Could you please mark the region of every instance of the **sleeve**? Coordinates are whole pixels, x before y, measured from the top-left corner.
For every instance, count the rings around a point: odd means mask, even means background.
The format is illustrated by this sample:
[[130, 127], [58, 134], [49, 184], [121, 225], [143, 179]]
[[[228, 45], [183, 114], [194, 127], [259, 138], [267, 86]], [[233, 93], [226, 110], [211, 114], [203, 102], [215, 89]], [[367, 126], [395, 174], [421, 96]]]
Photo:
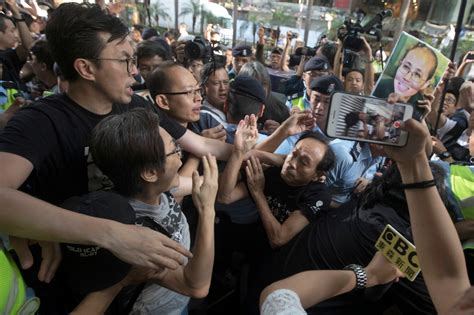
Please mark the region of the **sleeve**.
[[379, 165], [384, 162], [384, 158], [380, 158], [378, 157], [374, 159], [371, 166], [364, 172], [363, 177], [371, 181], [374, 177], [374, 176], [377, 171]]
[[303, 196], [302, 200], [298, 202], [296, 206], [310, 222], [313, 222], [318, 216], [319, 212], [329, 210], [330, 203], [331, 201], [331, 197], [328, 191], [324, 188], [325, 184], [317, 184], [319, 188], [310, 192], [305, 196]]
[[185, 133], [187, 129], [175, 121], [173, 119], [169, 118], [167, 114], [160, 110], [159, 112], [160, 120], [160, 126], [164, 128], [175, 140], [180, 139]]
[[304, 85], [302, 84], [301, 77], [296, 75], [293, 75], [286, 81], [285, 86], [285, 94], [286, 96], [290, 96], [303, 90], [304, 90]]
[[54, 126], [51, 124], [51, 119], [43, 112], [35, 108], [42, 105], [38, 104], [23, 109], [19, 112], [9, 121], [0, 137], [0, 151], [15, 154], [24, 158], [31, 162], [36, 170], [38, 169], [46, 157], [58, 144], [54, 139], [56, 139]]
[[262, 315], [286, 315], [284, 314], [300, 315], [307, 314], [303, 308], [300, 300], [297, 294], [293, 291], [286, 289], [278, 289], [268, 295], [262, 305], [261, 312]]

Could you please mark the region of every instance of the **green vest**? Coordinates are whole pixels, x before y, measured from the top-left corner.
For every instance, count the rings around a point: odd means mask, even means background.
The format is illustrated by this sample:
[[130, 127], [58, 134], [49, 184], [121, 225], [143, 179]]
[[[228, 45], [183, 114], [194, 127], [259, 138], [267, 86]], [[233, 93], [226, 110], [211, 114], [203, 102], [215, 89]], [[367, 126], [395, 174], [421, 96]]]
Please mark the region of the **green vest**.
[[305, 109], [304, 98], [304, 96], [299, 97], [295, 98], [290, 101], [292, 105], [291, 107], [297, 107], [302, 111], [306, 110]]
[[0, 240], [0, 306], [1, 314], [14, 315], [20, 315], [35, 314], [39, 307], [40, 303], [38, 297], [33, 297], [26, 300], [26, 286], [19, 270], [16, 264], [8, 252], [3, 246]]
[[[452, 164], [450, 167], [450, 180], [451, 188], [458, 202], [461, 209], [463, 215], [465, 219], [474, 220], [474, 174], [468, 166]], [[464, 249], [474, 249], [474, 239], [464, 241], [463, 245]]]

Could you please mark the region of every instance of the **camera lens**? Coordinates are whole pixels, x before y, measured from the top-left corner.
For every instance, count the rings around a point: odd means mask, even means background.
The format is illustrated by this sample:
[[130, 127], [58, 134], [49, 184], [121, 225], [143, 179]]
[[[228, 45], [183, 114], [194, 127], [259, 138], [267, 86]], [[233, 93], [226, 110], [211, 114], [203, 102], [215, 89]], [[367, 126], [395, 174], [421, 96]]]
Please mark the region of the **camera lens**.
[[185, 51], [185, 54], [188, 59], [199, 59], [203, 57], [205, 55], [206, 51], [206, 47], [202, 44], [198, 42], [194, 41], [189, 41], [191, 42], [186, 43], [184, 51]]

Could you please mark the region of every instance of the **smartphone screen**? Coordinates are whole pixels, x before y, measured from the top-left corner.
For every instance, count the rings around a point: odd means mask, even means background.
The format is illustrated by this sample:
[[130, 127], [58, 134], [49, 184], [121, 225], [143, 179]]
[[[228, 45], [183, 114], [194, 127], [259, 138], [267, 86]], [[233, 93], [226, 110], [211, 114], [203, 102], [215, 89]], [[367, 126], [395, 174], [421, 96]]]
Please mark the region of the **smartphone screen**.
[[327, 135], [331, 137], [358, 141], [376, 143], [384, 145], [401, 146], [407, 145], [408, 132], [400, 130], [401, 122], [413, 117], [413, 109], [412, 105], [400, 103], [388, 104], [386, 100], [372, 97], [355, 95], [341, 92], [337, 92], [332, 95], [330, 105], [326, 130]]

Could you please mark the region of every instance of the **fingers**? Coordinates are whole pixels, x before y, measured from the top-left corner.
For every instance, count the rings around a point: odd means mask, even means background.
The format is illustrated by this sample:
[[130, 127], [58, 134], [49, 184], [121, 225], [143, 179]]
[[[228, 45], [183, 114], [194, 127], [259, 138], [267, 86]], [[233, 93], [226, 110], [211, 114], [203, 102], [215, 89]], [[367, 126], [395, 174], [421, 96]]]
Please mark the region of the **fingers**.
[[212, 181], [217, 183], [218, 179], [219, 172], [218, 169], [216, 157], [210, 154], [208, 154], [208, 158], [210, 169], [211, 176], [210, 176]]
[[19, 259], [22, 269], [29, 269], [33, 264], [33, 257], [29, 248], [28, 244], [28, 240], [26, 239], [14, 237], [10, 237], [10, 240], [11, 246], [15, 251]]
[[42, 260], [40, 268], [38, 275], [38, 279], [47, 283], [51, 281], [54, 276], [56, 271], [60, 264], [62, 256], [58, 243], [44, 242], [39, 242], [42, 249]]
[[399, 101], [400, 97], [400, 95], [396, 93], [390, 93], [387, 99], [387, 101], [389, 104], [393, 104]]
[[192, 194], [194, 195], [198, 193], [199, 193], [200, 184], [200, 180], [198, 171], [196, 170], [194, 170], [192, 174]]

